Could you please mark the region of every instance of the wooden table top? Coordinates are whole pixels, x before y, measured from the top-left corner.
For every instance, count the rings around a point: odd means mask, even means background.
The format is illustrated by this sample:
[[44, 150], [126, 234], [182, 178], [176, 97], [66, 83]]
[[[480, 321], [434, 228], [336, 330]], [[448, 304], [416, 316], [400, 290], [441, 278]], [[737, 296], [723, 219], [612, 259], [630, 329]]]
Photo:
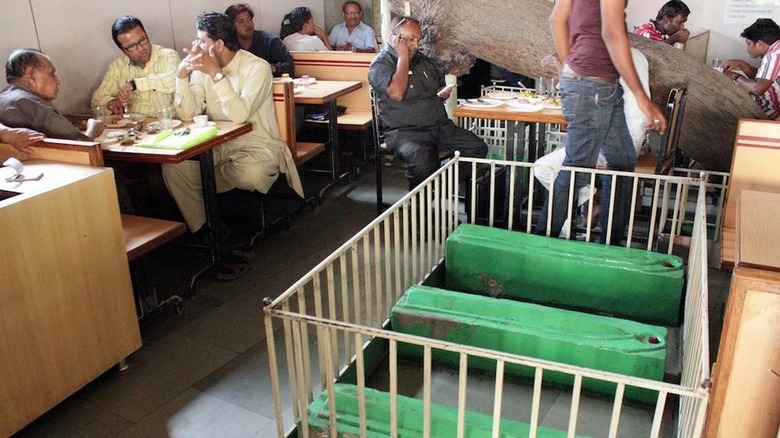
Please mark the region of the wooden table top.
[[535, 123], [558, 124], [567, 124], [563, 117], [561, 109], [543, 109], [542, 111], [532, 112], [517, 111], [511, 110], [505, 105], [489, 108], [469, 107], [462, 105], [457, 105], [452, 113], [456, 117], [465, 117], [485, 119], [502, 120], [524, 122]]
[[305, 87], [299, 86], [295, 88], [295, 103], [300, 104], [323, 104], [334, 100], [339, 97], [361, 88], [362, 84], [361, 81], [343, 81], [317, 80], [315, 84]]
[[739, 197], [739, 211], [737, 232], [736, 261], [737, 266], [747, 265], [773, 270], [780, 270], [780, 231], [776, 221], [780, 214], [780, 194], [776, 193], [749, 190], [743, 189]]
[[[215, 121], [218, 132], [216, 136], [198, 145], [184, 150], [148, 148], [133, 146], [123, 146], [117, 142], [102, 145], [104, 159], [108, 160], [174, 164], [184, 161], [216, 147], [226, 142], [251, 131], [252, 127], [251, 123], [236, 123], [228, 121]], [[157, 120], [154, 118], [148, 118], [143, 122], [144, 126]], [[192, 123], [186, 121], [177, 129], [184, 129]]]

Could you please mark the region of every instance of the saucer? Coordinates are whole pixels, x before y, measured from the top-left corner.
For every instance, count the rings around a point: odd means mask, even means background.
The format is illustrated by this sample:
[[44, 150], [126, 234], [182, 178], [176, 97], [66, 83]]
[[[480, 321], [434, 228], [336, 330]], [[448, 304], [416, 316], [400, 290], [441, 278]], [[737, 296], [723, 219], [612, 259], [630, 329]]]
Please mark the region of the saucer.
[[194, 123], [188, 126], [191, 128], [199, 128], [212, 127], [216, 126], [216, 123], [213, 121], [208, 121], [206, 125], [206, 126], [199, 127]]

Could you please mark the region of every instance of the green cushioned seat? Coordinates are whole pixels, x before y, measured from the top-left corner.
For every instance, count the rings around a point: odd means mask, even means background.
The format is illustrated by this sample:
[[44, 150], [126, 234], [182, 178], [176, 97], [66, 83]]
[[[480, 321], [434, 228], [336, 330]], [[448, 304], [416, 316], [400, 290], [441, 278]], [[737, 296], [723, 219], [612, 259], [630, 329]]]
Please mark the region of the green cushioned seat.
[[446, 272], [446, 289], [525, 301], [607, 315], [668, 326], [679, 326], [684, 278], [683, 262], [679, 257], [631, 248], [611, 246], [553, 238], [483, 226], [465, 224], [460, 226], [447, 238], [445, 262]]
[[[393, 331], [562, 363], [660, 381], [664, 379], [667, 328], [620, 319], [549, 307], [528, 303], [456, 292], [425, 286], [411, 286], [398, 301], [391, 312], [391, 322]], [[583, 388], [614, 395], [615, 385], [602, 381], [584, 379]], [[639, 401], [655, 403], [657, 393], [627, 387], [626, 396]], [[533, 377], [535, 369], [507, 363], [506, 370], [508, 374], [523, 377]], [[495, 370], [495, 361], [471, 356], [468, 365], [490, 372]], [[546, 372], [544, 381], [569, 385], [574, 379], [568, 374]], [[399, 346], [399, 354], [421, 358], [422, 348], [405, 343]], [[457, 354], [436, 350], [436, 359], [457, 367], [459, 358]]]
[[[334, 387], [338, 436], [343, 437], [360, 436], [357, 386], [337, 383]], [[366, 387], [365, 391], [368, 437], [390, 437], [390, 394]], [[421, 400], [399, 395], [397, 399], [398, 413], [398, 438], [420, 438], [423, 432], [423, 404]], [[457, 436], [457, 409], [437, 404], [431, 404], [431, 436], [437, 438], [449, 438]], [[324, 391], [309, 405], [308, 416], [311, 436], [328, 436], [329, 427], [328, 392]], [[465, 422], [466, 427], [465, 436], [472, 438], [486, 438], [492, 436], [492, 417], [474, 412], [467, 412]], [[529, 437], [530, 426], [526, 423], [507, 420], [500, 420], [500, 438]], [[539, 426], [536, 436], [540, 438], [562, 438], [567, 436], [566, 432]]]

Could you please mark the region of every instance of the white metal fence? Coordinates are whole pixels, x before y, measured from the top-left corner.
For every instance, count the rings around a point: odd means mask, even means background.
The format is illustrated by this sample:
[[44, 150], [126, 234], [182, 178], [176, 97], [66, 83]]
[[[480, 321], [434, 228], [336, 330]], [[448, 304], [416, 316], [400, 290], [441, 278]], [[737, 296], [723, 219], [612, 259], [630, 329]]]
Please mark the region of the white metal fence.
[[[432, 375], [441, 367], [431, 358], [437, 349], [459, 353], [461, 366], [453, 371], [458, 381], [458, 395], [451, 405], [458, 410], [458, 436], [464, 436], [469, 358], [489, 358], [497, 363], [494, 379], [493, 437], [499, 437], [503, 398], [512, 388], [507, 385], [503, 370], [507, 364], [522, 364], [536, 369], [530, 413], [530, 436], [535, 436], [541, 422], [540, 407], [543, 373], [556, 372], [573, 375], [569, 421], [564, 430], [570, 438], [577, 433], [582, 378], [613, 382], [617, 387], [609, 416], [608, 437], [625, 436], [621, 424], [625, 389], [634, 387], [658, 391], [648, 436], [668, 435], [669, 428], [679, 437], [700, 437], [709, 395], [709, 360], [706, 203], [708, 175], [702, 174], [691, 177], [645, 175], [589, 170], [588, 175], [618, 175], [633, 178], [634, 203], [625, 245], [670, 253], [682, 250], [687, 264], [684, 319], [681, 329], [681, 382], [676, 384], [653, 381], [391, 332], [386, 327], [391, 308], [409, 286], [421, 282], [443, 258], [445, 238], [466, 217], [493, 225], [503, 220], [502, 226], [529, 232], [535, 224], [534, 207], [545, 193], [534, 182], [534, 164], [455, 158], [337, 249], [279, 297], [266, 303], [265, 319], [278, 437], [297, 431], [300, 436], [312, 436], [307, 417], [308, 406], [321, 391], [328, 391], [331, 410], [329, 436], [337, 436], [333, 384], [339, 379], [347, 379], [357, 385], [361, 436], [367, 436], [364, 388], [369, 387], [376, 361], [376, 350], [388, 356], [387, 391], [390, 395], [390, 431], [397, 431], [399, 415], [397, 405], [399, 375], [396, 348], [399, 342], [423, 346], [421, 396], [424, 414], [423, 436], [430, 436]], [[473, 177], [467, 188], [469, 205], [463, 206], [458, 178], [465, 165], [475, 174], [487, 172], [479, 185]], [[677, 247], [680, 224], [693, 221], [688, 246]], [[592, 240], [595, 234], [588, 228], [572, 238]], [[695, 211], [679, 207], [694, 198]], [[649, 206], [640, 201], [649, 189]], [[507, 194], [495, 189], [509, 184]]]

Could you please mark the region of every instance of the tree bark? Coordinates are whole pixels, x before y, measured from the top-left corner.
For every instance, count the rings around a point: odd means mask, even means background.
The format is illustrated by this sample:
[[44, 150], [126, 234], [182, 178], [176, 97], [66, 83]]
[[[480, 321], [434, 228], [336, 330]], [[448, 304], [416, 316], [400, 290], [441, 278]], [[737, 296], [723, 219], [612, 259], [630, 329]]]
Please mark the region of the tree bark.
[[[422, 22], [424, 38], [422, 51], [437, 60], [445, 71], [458, 75], [466, 73], [477, 57], [528, 77], [538, 77], [544, 74], [540, 61], [543, 57], [554, 52], [548, 20], [553, 4], [546, 0], [528, 0], [497, 3], [484, 0], [411, 0], [411, 13]], [[695, 59], [683, 51], [666, 44], [651, 41], [631, 34], [630, 43], [642, 52], [649, 61], [651, 97], [662, 108], [670, 89], [685, 85], [689, 90], [683, 119], [679, 146], [684, 153], [700, 163], [704, 169], [729, 171], [738, 118], [768, 119], [765, 114], [746, 92], [721, 73]], [[403, 0], [388, 0], [394, 13], [403, 14]]]

